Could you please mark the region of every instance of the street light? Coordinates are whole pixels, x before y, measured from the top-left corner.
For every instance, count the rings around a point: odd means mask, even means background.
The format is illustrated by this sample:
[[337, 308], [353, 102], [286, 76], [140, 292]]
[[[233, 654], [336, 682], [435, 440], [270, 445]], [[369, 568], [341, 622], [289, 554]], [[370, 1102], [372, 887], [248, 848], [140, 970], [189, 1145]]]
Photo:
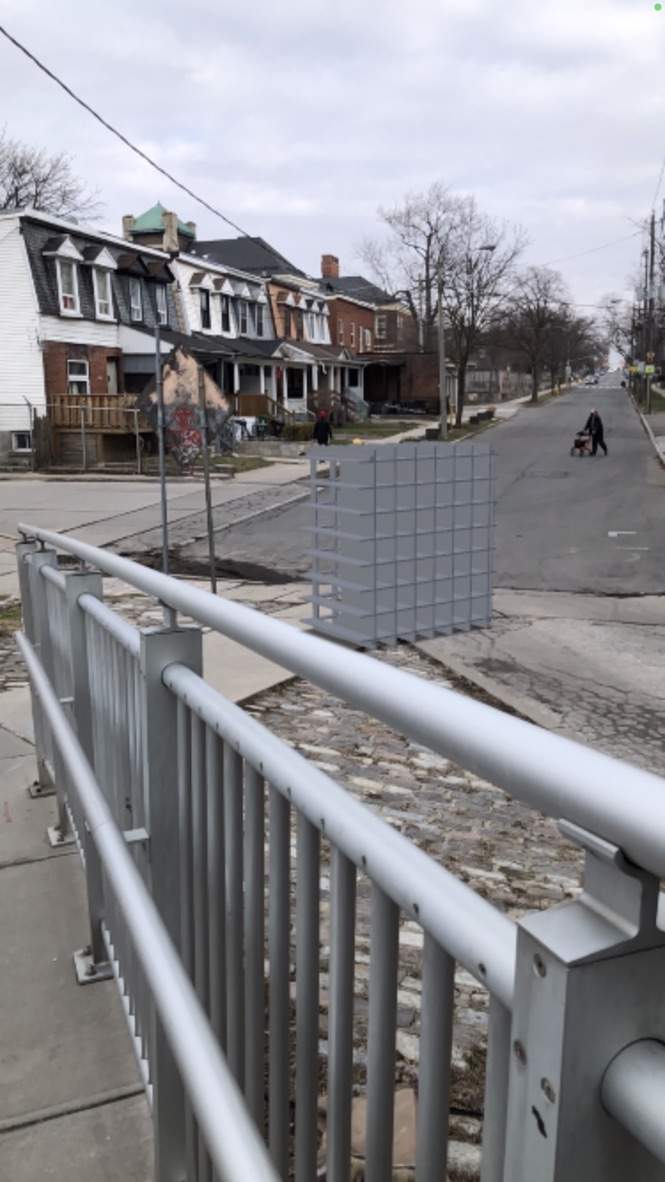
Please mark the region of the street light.
[[[439, 439], [446, 441], [447, 436], [446, 360], [445, 349], [445, 335], [443, 305], [443, 269], [442, 256], [440, 252], [437, 263], [438, 320], [439, 381], [440, 425]], [[484, 244], [478, 248], [477, 253], [483, 252], [492, 253], [496, 250], [498, 244]]]

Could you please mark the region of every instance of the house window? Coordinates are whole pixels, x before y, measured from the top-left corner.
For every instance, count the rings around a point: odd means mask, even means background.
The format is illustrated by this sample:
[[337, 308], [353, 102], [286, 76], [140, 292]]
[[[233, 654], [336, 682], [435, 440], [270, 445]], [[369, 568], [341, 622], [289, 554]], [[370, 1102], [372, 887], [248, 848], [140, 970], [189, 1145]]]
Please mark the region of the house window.
[[143, 307], [141, 283], [139, 279], [131, 278], [129, 283], [130, 291], [130, 316], [132, 321], [141, 321], [143, 318]]
[[257, 336], [262, 337], [264, 334], [264, 308], [262, 304], [256, 304], [256, 332]]
[[357, 368], [348, 368], [347, 374], [348, 386], [354, 388], [358, 387], [359, 383], [359, 372]]
[[89, 365], [87, 360], [83, 359], [69, 359], [67, 363], [67, 373], [68, 393], [87, 395], [90, 393], [89, 373]]
[[157, 317], [159, 324], [166, 324], [168, 320], [167, 297], [166, 288], [161, 285], [156, 285], [155, 289], [155, 293]]
[[239, 315], [239, 330], [241, 336], [247, 334], [248, 328], [248, 306], [246, 300], [240, 300], [238, 305]]
[[383, 341], [386, 339], [387, 331], [387, 318], [385, 314], [381, 315], [377, 315], [375, 323], [375, 332], [377, 341]]
[[363, 347], [363, 351], [367, 352], [371, 351], [372, 345], [372, 334], [370, 329], [364, 329], [363, 332], [364, 342]]
[[93, 285], [95, 298], [96, 316], [101, 319], [111, 319], [113, 315], [113, 310], [111, 284], [111, 276], [108, 271], [95, 268], [93, 271]]
[[80, 315], [79, 303], [78, 280], [76, 265], [71, 261], [64, 259], [56, 259], [60, 309], [62, 314]]
[[349, 342], [351, 349], [355, 348], [355, 343], [356, 339], [355, 330], [356, 327], [354, 322], [351, 322], [349, 328]]
[[210, 294], [208, 290], [201, 288], [199, 293], [200, 299], [201, 329], [210, 329], [211, 325], [210, 304]]
[[32, 451], [32, 436], [30, 431], [18, 431], [11, 434], [11, 447], [14, 452], [28, 452]]
[[229, 333], [231, 329], [230, 304], [228, 296], [222, 294], [221, 299], [221, 327], [223, 333]]
[[338, 344], [343, 347], [344, 344], [344, 322], [340, 319], [338, 323]]

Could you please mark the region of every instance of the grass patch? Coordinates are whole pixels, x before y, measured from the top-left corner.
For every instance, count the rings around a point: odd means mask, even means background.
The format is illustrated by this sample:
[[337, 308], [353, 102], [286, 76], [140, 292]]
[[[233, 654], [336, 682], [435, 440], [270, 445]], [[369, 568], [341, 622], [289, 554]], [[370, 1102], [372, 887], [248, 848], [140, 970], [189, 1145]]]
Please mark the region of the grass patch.
[[12, 600], [4, 602], [0, 602], [0, 636], [7, 636], [12, 635], [21, 627], [22, 619], [22, 614], [20, 601], [16, 600]]
[[387, 437], [433, 424], [435, 420], [414, 418], [408, 421], [396, 419], [391, 421], [382, 419], [375, 421], [371, 419], [365, 421], [345, 424], [339, 427], [333, 427], [334, 442], [338, 442], [338, 436], [348, 436], [366, 439]]
[[[219, 468], [228, 470], [232, 469], [236, 474], [270, 466], [270, 461], [261, 456], [245, 455], [226, 455], [213, 458], [211, 465], [211, 471], [214, 475], [215, 470]], [[202, 475], [202, 468], [197, 467], [196, 471], [197, 475]]]

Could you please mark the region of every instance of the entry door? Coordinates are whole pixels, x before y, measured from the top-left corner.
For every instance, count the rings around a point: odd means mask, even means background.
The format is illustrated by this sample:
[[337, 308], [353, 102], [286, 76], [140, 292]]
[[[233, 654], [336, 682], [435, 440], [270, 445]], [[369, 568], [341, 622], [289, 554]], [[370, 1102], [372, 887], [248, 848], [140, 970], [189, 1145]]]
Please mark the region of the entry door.
[[116, 358], [107, 358], [106, 367], [106, 374], [107, 394], [114, 395], [118, 393], [118, 363]]

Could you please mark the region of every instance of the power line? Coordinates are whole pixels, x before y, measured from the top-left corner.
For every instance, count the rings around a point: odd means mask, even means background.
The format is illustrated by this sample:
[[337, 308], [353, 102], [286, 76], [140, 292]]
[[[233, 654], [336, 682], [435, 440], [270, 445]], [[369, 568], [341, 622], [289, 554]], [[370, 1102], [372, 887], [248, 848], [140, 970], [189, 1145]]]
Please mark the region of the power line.
[[554, 259], [542, 265], [546, 266], [551, 266], [560, 263], [573, 260], [611, 247], [639, 236], [643, 232], [641, 230], [631, 234], [595, 247], [587, 249], [572, 255]]
[[177, 179], [138, 147], [106, 120], [92, 107], [80, 97], [60, 78], [43, 63], [25, 46], [0, 25], [0, 33], [20, 51], [79, 105], [126, 146], [177, 187], [199, 204], [244, 236], [249, 236], [245, 230]]

